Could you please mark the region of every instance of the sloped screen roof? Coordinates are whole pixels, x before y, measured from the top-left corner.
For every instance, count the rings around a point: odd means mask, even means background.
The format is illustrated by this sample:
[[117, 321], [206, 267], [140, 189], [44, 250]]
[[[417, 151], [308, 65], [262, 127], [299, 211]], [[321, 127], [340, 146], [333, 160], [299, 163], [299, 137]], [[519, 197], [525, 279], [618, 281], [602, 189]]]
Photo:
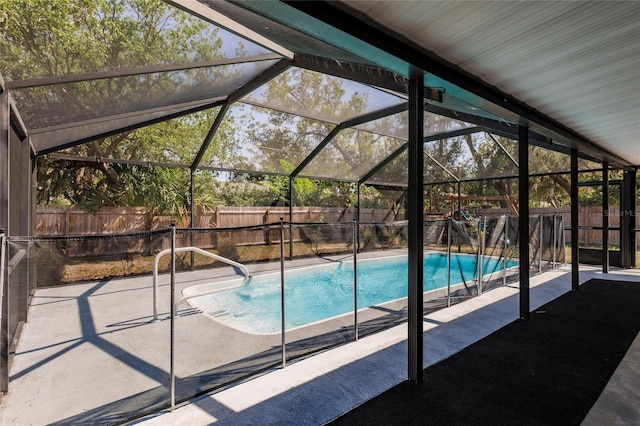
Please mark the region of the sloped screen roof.
[[[285, 175], [405, 186], [407, 128], [407, 78], [373, 65], [371, 61], [234, 4], [217, 1], [200, 1], [197, 13], [190, 10], [188, 1], [173, 2], [126, 0], [78, 3], [68, 0], [58, 14], [32, 21], [30, 6], [16, 3], [8, 20], [8, 34], [0, 43], [1, 71], [14, 104], [21, 117], [36, 155], [55, 153], [71, 158], [96, 158], [133, 163]], [[494, 143], [486, 129], [498, 128], [503, 136], [516, 135], [517, 125], [437, 88], [428, 88], [424, 121], [426, 171], [425, 182], [482, 178], [494, 173], [509, 175], [515, 172], [504, 147]], [[478, 162], [478, 169], [464, 168], [475, 155], [499, 155], [500, 165]], [[136, 138], [153, 138], [150, 149], [136, 148]], [[442, 149], [457, 153], [455, 163], [444, 157]], [[144, 126], [149, 130], [142, 135], [135, 132]], [[224, 26], [215, 21], [224, 14]]]

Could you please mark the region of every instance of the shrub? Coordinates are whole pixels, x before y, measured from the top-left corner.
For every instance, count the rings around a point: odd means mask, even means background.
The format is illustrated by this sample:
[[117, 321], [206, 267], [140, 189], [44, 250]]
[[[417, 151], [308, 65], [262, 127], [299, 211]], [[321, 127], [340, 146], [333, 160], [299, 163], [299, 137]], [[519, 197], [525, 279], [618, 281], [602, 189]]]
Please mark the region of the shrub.
[[362, 250], [365, 251], [372, 250], [376, 248], [377, 239], [375, 234], [375, 230], [371, 227], [366, 227], [360, 231], [360, 236], [362, 243]]
[[239, 261], [239, 256], [235, 239], [230, 235], [220, 235], [217, 239], [217, 249], [218, 255], [224, 257], [233, 261]]
[[54, 286], [63, 284], [64, 270], [66, 262], [63, 251], [50, 246], [40, 246], [36, 248], [36, 262], [37, 284], [37, 288]]

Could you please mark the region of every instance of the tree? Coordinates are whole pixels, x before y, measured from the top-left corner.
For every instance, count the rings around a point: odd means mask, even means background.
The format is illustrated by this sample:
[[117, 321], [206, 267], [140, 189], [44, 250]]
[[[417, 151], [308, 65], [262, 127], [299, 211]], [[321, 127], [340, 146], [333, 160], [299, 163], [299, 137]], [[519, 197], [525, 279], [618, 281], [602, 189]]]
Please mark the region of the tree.
[[[221, 58], [229, 54], [240, 56], [246, 54], [243, 43], [234, 38], [235, 46], [224, 46], [224, 39], [217, 28], [158, 0], [0, 0], [0, 53], [3, 58], [3, 76], [9, 80], [66, 75], [112, 70], [141, 68], [145, 66], [188, 62]], [[166, 191], [146, 192], [141, 185], [159, 189], [164, 181], [168, 187], [186, 182], [186, 186], [177, 188], [180, 194], [188, 193], [188, 181], [180, 171], [164, 171], [136, 165], [117, 165], [107, 159], [184, 164], [191, 164], [218, 110], [210, 110], [151, 126], [97, 140], [64, 151], [68, 154], [97, 159], [67, 163], [55, 158], [40, 158], [38, 164], [39, 202], [55, 202], [65, 198], [68, 202], [93, 205], [106, 204], [153, 205], [160, 208], [173, 205], [179, 199], [172, 199]], [[30, 127], [43, 127], [145, 109], [149, 106], [168, 105], [183, 98], [187, 100], [207, 89], [213, 78], [219, 83], [234, 79], [238, 71], [233, 66], [204, 68], [181, 72], [166, 72], [54, 85], [12, 92], [19, 107], [28, 106], [23, 117]], [[221, 135], [212, 142], [211, 150], [220, 157], [236, 153], [235, 141], [224, 138], [225, 129], [221, 129]], [[182, 197], [183, 208], [189, 197]]]
[[[467, 194], [481, 196], [501, 196], [505, 198], [500, 202], [500, 207], [509, 208], [508, 198], [514, 197], [515, 181], [509, 178], [518, 175], [518, 167], [503, 148], [509, 146], [509, 140], [505, 138], [491, 135], [483, 132], [475, 135], [467, 135], [463, 137], [473, 160], [470, 167], [474, 170], [472, 176], [479, 178], [480, 180], [466, 185]], [[495, 178], [488, 182], [483, 179], [488, 177]], [[494, 179], [504, 177], [501, 179]]]
[[[259, 177], [258, 181], [275, 192], [278, 204], [288, 203], [289, 176], [294, 170], [336, 126], [331, 122], [339, 122], [366, 112], [368, 101], [366, 92], [348, 92], [341, 79], [302, 69], [292, 69], [269, 82], [261, 94], [260, 102], [273, 105], [281, 110], [270, 110], [254, 107], [247, 107], [241, 117], [244, 127], [242, 140], [246, 143], [244, 166], [283, 175]], [[333, 205], [350, 206], [355, 205], [355, 191], [350, 183], [328, 180], [333, 178], [355, 180], [366, 171], [362, 167], [381, 157], [380, 150], [386, 151], [387, 138], [373, 132], [345, 129], [325, 147], [293, 181], [294, 202], [298, 205], [315, 205], [326, 206]], [[303, 176], [324, 176], [328, 179], [310, 179]]]
[[[463, 185], [465, 195], [517, 197], [517, 183], [518, 167], [512, 158], [517, 160], [518, 152], [517, 142], [510, 139], [481, 132], [444, 140], [426, 143], [429, 154], [441, 165], [462, 180], [471, 180]], [[530, 178], [530, 205], [534, 207], [550, 205], [556, 207], [568, 205], [570, 197], [569, 159], [567, 155], [532, 145], [529, 148], [529, 167], [530, 173], [538, 176]], [[434, 182], [452, 180], [451, 176], [435, 163], [426, 161], [425, 165], [426, 175]], [[506, 198], [501, 203], [501, 207], [508, 207]], [[584, 196], [588, 197], [587, 191], [581, 188], [581, 192], [585, 192]]]

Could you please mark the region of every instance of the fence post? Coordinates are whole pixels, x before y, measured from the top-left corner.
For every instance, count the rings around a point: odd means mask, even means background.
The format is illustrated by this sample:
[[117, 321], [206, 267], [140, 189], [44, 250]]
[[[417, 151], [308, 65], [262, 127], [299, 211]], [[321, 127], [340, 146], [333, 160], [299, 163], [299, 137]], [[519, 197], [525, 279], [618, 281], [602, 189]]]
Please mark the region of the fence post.
[[507, 267], [508, 263], [507, 257], [509, 248], [508, 231], [508, 223], [509, 215], [505, 214], [504, 228], [503, 245], [503, 286], [506, 286]]
[[556, 259], [557, 239], [557, 215], [553, 215], [553, 242], [552, 263], [552, 269], [556, 269]]
[[353, 248], [353, 283], [354, 305], [354, 330], [355, 340], [358, 341], [358, 315], [357, 292], [357, 248], [356, 241], [357, 235], [358, 223], [355, 218], [353, 221], [353, 237], [354, 241]]
[[5, 265], [5, 257], [6, 241], [5, 230], [0, 227], [0, 322], [4, 316], [4, 311], [2, 303], [3, 302], [4, 290]]
[[271, 230], [270, 226], [267, 225], [269, 224], [270, 212], [268, 208], [267, 208], [263, 216], [263, 226], [265, 227], [264, 236], [265, 244], [267, 245], [271, 245], [271, 240], [270, 233], [271, 235]]
[[64, 232], [64, 236], [68, 236], [69, 235], [70, 225], [70, 207], [67, 207], [65, 210], [65, 219]]
[[448, 217], [447, 248], [447, 263], [448, 267], [447, 280], [447, 306], [450, 307], [451, 305], [451, 295], [450, 291], [451, 283], [451, 243], [452, 221], [452, 217]]
[[542, 273], [542, 265], [543, 255], [542, 257], [543, 249], [543, 215], [539, 215], [539, 246], [538, 250], [539, 250], [538, 256], [539, 260], [538, 271], [539, 274]]
[[175, 361], [175, 301], [175, 254], [176, 232], [176, 225], [172, 221], [171, 226], [171, 264], [170, 268], [171, 272], [170, 289], [170, 302], [171, 306], [170, 309], [171, 314], [170, 317], [170, 408], [172, 412], [175, 407]]
[[294, 213], [293, 208], [294, 210], [293, 204], [294, 196], [293, 177], [290, 176], [289, 181], [289, 231], [290, 235], [289, 236], [289, 260], [293, 259], [293, 227], [292, 223], [294, 222]]
[[483, 290], [484, 259], [485, 242], [486, 228], [486, 214], [483, 218], [482, 226], [479, 235], [479, 244], [478, 267], [478, 295], [481, 295]]
[[284, 272], [285, 274], [284, 265], [284, 222], [282, 217], [280, 217], [280, 259], [281, 281], [281, 327], [282, 343], [281, 341], [282, 349], [282, 368], [285, 368], [286, 364], [286, 343], [285, 320], [285, 283]]
[[560, 227], [562, 231], [561, 238], [560, 246], [563, 251], [563, 260], [562, 265], [566, 264], [566, 239], [565, 224], [564, 215], [560, 215]]

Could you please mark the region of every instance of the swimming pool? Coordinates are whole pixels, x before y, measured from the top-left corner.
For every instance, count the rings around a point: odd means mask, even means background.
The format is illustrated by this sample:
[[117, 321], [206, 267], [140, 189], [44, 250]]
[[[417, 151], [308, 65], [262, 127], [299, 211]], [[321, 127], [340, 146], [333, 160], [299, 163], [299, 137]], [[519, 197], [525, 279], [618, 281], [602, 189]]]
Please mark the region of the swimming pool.
[[[285, 326], [287, 330], [353, 312], [353, 261], [343, 261], [330, 264], [285, 271]], [[251, 334], [264, 334], [279, 333], [281, 329], [281, 280], [279, 272], [255, 276], [244, 286], [190, 299], [190, 304], [212, 318], [226, 325]], [[358, 259], [358, 310], [407, 297], [408, 277], [407, 256], [391, 256], [382, 258]], [[447, 255], [440, 253], [424, 253], [424, 292], [447, 287]], [[474, 280], [477, 266], [477, 256], [462, 254], [451, 254], [451, 284]], [[502, 260], [488, 256], [484, 262], [484, 273], [488, 274], [502, 269]], [[183, 295], [188, 296], [195, 293], [192, 287], [184, 290]], [[517, 261], [510, 261], [507, 267], [517, 266]]]

